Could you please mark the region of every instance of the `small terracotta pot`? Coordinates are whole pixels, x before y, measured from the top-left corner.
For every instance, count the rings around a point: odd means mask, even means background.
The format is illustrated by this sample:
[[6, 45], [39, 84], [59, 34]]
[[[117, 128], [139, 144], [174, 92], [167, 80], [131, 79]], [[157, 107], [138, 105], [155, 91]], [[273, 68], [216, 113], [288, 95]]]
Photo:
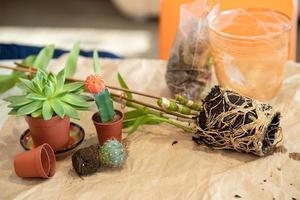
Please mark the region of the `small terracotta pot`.
[[70, 118], [66, 116], [63, 120], [58, 116], [51, 117], [53, 118], [49, 120], [45, 120], [38, 118], [33, 118], [29, 116], [26, 116], [25, 119], [29, 125], [30, 133], [32, 137], [35, 146], [38, 146], [47, 143], [51, 146], [54, 151], [62, 150], [63, 149], [68, 146], [69, 141], [70, 123]]
[[31, 178], [35, 177], [46, 178], [52, 177], [55, 173], [56, 165], [56, 160], [55, 155], [53, 150], [49, 144], [44, 144], [40, 146], [29, 151], [24, 152], [19, 154], [15, 156], [14, 162], [14, 166], [15, 172], [19, 177], [26, 178]]
[[117, 110], [115, 110], [116, 115], [120, 117], [119, 118], [117, 121], [109, 122], [105, 123], [101, 122], [101, 119], [98, 112], [94, 113], [94, 114], [92, 117], [93, 122], [97, 132], [99, 143], [101, 145], [103, 145], [107, 140], [112, 139], [116, 139], [121, 142], [122, 140], [122, 124], [124, 116], [124, 115], [121, 111]]

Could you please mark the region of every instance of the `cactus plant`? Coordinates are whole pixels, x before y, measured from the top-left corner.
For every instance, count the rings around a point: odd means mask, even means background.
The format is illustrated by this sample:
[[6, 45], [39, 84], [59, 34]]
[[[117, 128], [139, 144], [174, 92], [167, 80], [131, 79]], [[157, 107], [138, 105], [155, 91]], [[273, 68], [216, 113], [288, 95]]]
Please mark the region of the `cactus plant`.
[[101, 147], [100, 145], [99, 151], [101, 164], [102, 164], [105, 166], [114, 168], [121, 167], [125, 161], [126, 156], [126, 152], [124, 147], [123, 144], [116, 140], [107, 140]]
[[114, 118], [115, 114], [112, 101], [111, 96], [109, 92], [105, 86], [104, 83], [103, 79], [98, 75], [92, 75], [88, 76], [85, 83], [86, 87], [94, 96], [96, 104], [98, 108], [99, 114], [100, 117], [102, 122], [106, 123], [107, 122], [111, 122]]

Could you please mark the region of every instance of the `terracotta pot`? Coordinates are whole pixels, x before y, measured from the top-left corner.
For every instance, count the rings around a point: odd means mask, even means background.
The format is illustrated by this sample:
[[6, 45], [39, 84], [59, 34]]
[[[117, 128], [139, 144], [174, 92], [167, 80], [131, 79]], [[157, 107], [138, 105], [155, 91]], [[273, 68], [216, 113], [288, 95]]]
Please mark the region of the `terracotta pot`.
[[55, 173], [56, 166], [56, 162], [55, 155], [53, 150], [49, 144], [44, 144], [40, 146], [29, 151], [24, 152], [19, 154], [15, 156], [14, 162], [14, 166], [15, 172], [19, 177], [25, 178], [36, 177], [47, 178], [52, 177]]
[[94, 113], [94, 114], [92, 117], [93, 122], [97, 132], [99, 143], [101, 145], [103, 145], [107, 140], [112, 139], [116, 139], [121, 142], [122, 140], [122, 124], [124, 116], [124, 115], [121, 111], [117, 110], [115, 110], [116, 115], [119, 117], [118, 120], [111, 122], [104, 123], [102, 122], [98, 112]]
[[27, 122], [29, 126], [31, 136], [35, 145], [36, 146], [43, 145], [41, 144], [47, 143], [51, 146], [54, 151], [62, 150], [63, 149], [68, 146], [69, 141], [70, 123], [70, 118], [66, 116], [63, 120], [58, 116], [54, 116], [53, 118], [49, 120], [45, 120], [38, 118], [33, 118], [29, 116], [26, 116], [25, 119]]

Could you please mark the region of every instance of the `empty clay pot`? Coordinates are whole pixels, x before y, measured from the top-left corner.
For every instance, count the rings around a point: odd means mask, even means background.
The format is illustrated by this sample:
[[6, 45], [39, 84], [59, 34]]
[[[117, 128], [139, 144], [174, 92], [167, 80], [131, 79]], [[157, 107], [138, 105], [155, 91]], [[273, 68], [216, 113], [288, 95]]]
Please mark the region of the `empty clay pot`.
[[112, 139], [116, 139], [121, 142], [122, 140], [122, 124], [124, 116], [124, 115], [121, 111], [117, 110], [115, 110], [116, 116], [117, 116], [115, 121], [105, 123], [101, 122], [101, 119], [98, 112], [94, 113], [94, 114], [92, 117], [93, 122], [96, 129], [99, 142], [100, 145], [103, 145], [107, 140]]
[[63, 120], [58, 116], [51, 117], [53, 118], [49, 120], [45, 120], [38, 118], [34, 118], [26, 115], [25, 119], [27, 122], [29, 126], [31, 136], [35, 145], [36, 146], [43, 145], [41, 144], [47, 143], [51, 146], [54, 151], [62, 150], [63, 149], [68, 146], [69, 141], [70, 123], [70, 118], [66, 116]]
[[51, 177], [55, 174], [56, 164], [56, 160], [55, 155], [53, 150], [49, 144], [44, 144], [40, 146], [29, 151], [24, 152], [19, 154], [15, 156], [14, 162], [14, 166], [15, 172], [19, 177], [26, 178], [38, 177], [43, 178], [47, 178]]

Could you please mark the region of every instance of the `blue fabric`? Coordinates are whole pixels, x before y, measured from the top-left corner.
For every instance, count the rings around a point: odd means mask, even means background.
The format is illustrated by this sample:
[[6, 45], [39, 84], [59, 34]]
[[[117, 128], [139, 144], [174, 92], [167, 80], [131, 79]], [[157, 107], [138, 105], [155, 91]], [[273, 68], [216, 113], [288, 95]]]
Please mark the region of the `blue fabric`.
[[[9, 44], [0, 44], [0, 60], [9, 59], [23, 59], [30, 55], [34, 54], [38, 54], [38, 53], [42, 48], [43, 47], [29, 46], [25, 45]], [[112, 53], [103, 51], [98, 51], [99, 58], [100, 57], [105, 58], [118, 59], [123, 58]], [[54, 58], [56, 58], [69, 51], [60, 49], [56, 49], [54, 53], [53, 59]], [[93, 55], [93, 51], [84, 51], [80, 50], [80, 55], [86, 57], [92, 57]]]

